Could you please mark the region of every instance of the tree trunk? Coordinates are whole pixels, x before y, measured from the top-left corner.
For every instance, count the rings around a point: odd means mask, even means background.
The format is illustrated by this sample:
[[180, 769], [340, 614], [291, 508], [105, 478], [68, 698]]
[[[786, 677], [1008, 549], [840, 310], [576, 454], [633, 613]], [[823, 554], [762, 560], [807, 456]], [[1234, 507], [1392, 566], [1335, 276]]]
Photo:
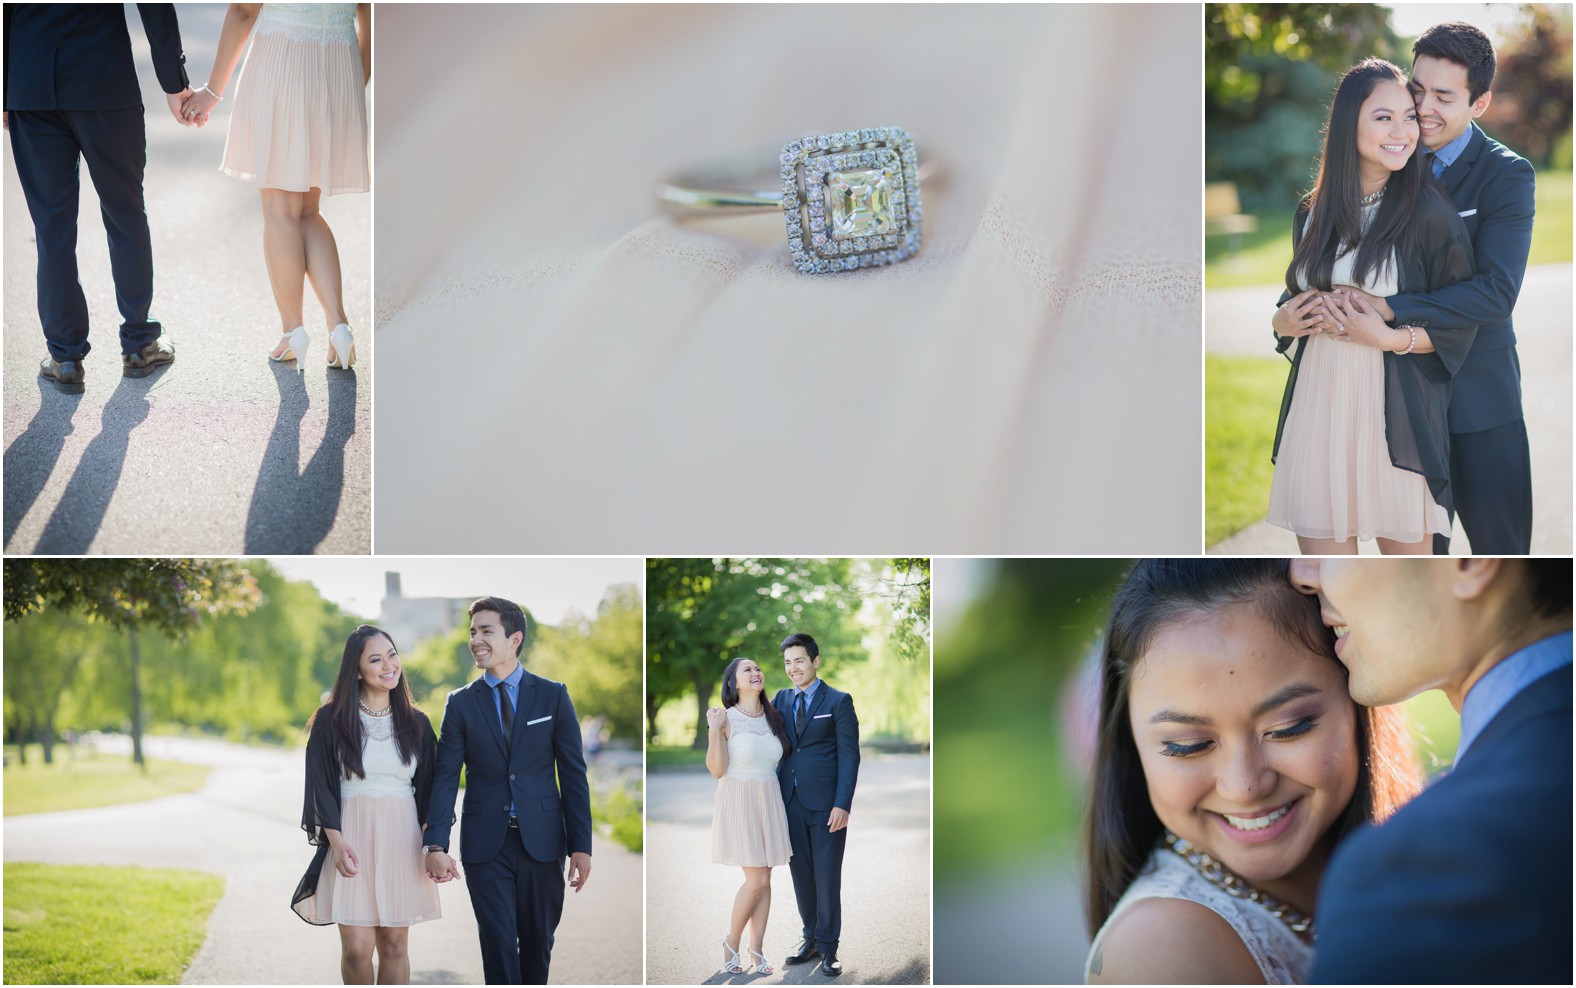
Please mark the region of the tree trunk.
[[645, 706], [648, 744], [655, 743], [657, 739], [656, 730], [656, 720], [659, 707], [653, 694], [648, 693], [645, 699]]
[[128, 632], [130, 659], [131, 693], [131, 730], [134, 762], [146, 774], [146, 764], [142, 749], [142, 702], [140, 686], [140, 650], [137, 629], [131, 628]]
[[697, 708], [696, 737], [691, 747], [700, 750], [705, 750], [708, 745], [708, 728], [706, 714], [708, 707], [711, 684], [711, 676], [704, 671], [696, 669], [693, 674], [697, 700]]
[[53, 751], [55, 740], [55, 729], [53, 712], [45, 714], [43, 725], [43, 729], [40, 733], [40, 739], [42, 744], [44, 765], [53, 765]]

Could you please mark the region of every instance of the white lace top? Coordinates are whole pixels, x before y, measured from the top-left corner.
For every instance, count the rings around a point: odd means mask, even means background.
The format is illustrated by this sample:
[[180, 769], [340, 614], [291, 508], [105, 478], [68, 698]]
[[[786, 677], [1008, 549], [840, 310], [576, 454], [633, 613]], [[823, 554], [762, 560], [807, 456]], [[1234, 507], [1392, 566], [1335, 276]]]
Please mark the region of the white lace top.
[[324, 45], [333, 44], [356, 44], [356, 5], [352, 3], [330, 4], [315, 4], [269, 3], [263, 5], [254, 28], [255, 35], [280, 34], [295, 42]]
[[1124, 910], [1137, 901], [1154, 898], [1184, 899], [1204, 905], [1225, 919], [1247, 947], [1267, 984], [1305, 984], [1311, 971], [1312, 947], [1301, 939], [1262, 905], [1233, 896], [1206, 880], [1186, 860], [1163, 845], [1154, 851], [1143, 869], [1116, 905], [1112, 913], [1095, 937], [1086, 960], [1085, 981], [1089, 978], [1089, 965], [1100, 948], [1104, 933]]
[[773, 734], [764, 709], [760, 717], [751, 717], [742, 712], [736, 705], [726, 710], [729, 728], [728, 747], [728, 766], [724, 778], [756, 780], [777, 780], [777, 766], [783, 753], [780, 740]]
[[360, 716], [364, 735], [363, 760], [364, 778], [341, 778], [341, 799], [352, 797], [372, 797], [377, 798], [398, 797], [411, 798], [415, 792], [413, 782], [416, 767], [414, 758], [408, 764], [401, 761], [394, 737], [392, 716], [372, 717], [361, 711]]

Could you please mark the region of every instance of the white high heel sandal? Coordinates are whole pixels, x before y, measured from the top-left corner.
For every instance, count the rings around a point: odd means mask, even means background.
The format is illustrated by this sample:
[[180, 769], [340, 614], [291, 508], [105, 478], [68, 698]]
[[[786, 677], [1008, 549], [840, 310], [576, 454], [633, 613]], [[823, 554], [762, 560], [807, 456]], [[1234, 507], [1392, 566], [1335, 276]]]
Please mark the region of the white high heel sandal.
[[329, 366], [349, 370], [355, 362], [355, 345], [353, 335], [347, 324], [340, 323], [335, 326], [330, 334], [329, 342], [334, 354], [329, 359]]
[[309, 347], [310, 339], [303, 326], [299, 326], [289, 332], [281, 336], [281, 343], [288, 343], [287, 348], [279, 355], [269, 354], [271, 360], [277, 362], [296, 360], [298, 370], [305, 371], [305, 356]]

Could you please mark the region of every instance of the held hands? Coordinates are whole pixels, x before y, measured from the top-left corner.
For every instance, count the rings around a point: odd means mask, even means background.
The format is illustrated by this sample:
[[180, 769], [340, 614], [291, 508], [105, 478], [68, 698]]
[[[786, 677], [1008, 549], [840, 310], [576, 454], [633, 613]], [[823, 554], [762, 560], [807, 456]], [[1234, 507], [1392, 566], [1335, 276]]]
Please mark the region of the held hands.
[[834, 833], [847, 827], [849, 820], [849, 812], [843, 808], [834, 807], [829, 811], [828, 833]]
[[432, 851], [427, 854], [425, 862], [425, 868], [430, 879], [437, 884], [445, 883], [459, 877], [458, 868], [451, 856], [442, 851]]
[[181, 126], [191, 126], [191, 122], [185, 114], [187, 103], [194, 93], [189, 87], [178, 93], [166, 93], [166, 100], [172, 114]]
[[205, 126], [208, 121], [213, 109], [221, 100], [205, 87], [195, 92], [188, 91], [189, 95], [180, 113], [188, 121], [188, 125]]
[[712, 707], [707, 709], [706, 716], [709, 730], [720, 730], [726, 723], [726, 714], [724, 709], [720, 707]]
[[1328, 317], [1336, 322], [1336, 331], [1330, 334], [1336, 339], [1387, 350], [1387, 344], [1395, 331], [1388, 327], [1372, 304], [1372, 297], [1354, 289], [1347, 293], [1333, 292], [1326, 296], [1323, 305]]
[[1291, 298], [1277, 309], [1272, 319], [1272, 328], [1278, 337], [1301, 337], [1319, 333], [1325, 316], [1320, 306], [1320, 292], [1316, 289], [1310, 289]]
[[591, 867], [591, 856], [584, 852], [575, 852], [570, 855], [568, 885], [578, 894], [584, 887], [589, 878]]

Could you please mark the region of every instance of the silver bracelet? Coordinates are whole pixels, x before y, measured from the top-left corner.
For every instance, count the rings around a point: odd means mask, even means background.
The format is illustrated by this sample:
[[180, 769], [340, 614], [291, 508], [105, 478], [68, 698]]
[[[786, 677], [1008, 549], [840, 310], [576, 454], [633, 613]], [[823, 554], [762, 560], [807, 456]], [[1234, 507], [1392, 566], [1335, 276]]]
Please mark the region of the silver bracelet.
[[1417, 330], [1415, 326], [1407, 325], [1406, 328], [1410, 335], [1410, 340], [1407, 348], [1401, 351], [1396, 351], [1397, 355], [1406, 355], [1412, 353], [1417, 340]]
[[213, 96], [216, 101], [222, 102], [224, 98], [219, 94], [212, 90], [210, 86], [206, 83], [198, 89], [199, 92], [204, 91]]

